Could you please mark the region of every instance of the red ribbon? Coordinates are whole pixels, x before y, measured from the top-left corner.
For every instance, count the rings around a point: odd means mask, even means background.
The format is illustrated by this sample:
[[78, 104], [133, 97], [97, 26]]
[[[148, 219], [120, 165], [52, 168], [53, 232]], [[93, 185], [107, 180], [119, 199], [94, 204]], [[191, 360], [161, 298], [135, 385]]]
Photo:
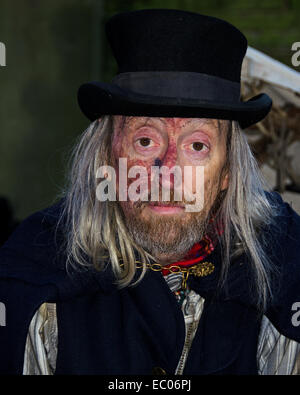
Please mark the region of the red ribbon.
[[[204, 236], [202, 240], [194, 245], [189, 251], [183, 260], [171, 263], [171, 264], [164, 266], [164, 269], [162, 269], [162, 275], [166, 275], [171, 273], [170, 269], [174, 266], [187, 267], [185, 268], [192, 266], [197, 263], [202, 261], [214, 250], [216, 243], [208, 236]], [[172, 272], [176, 272], [176, 269], [173, 269]]]

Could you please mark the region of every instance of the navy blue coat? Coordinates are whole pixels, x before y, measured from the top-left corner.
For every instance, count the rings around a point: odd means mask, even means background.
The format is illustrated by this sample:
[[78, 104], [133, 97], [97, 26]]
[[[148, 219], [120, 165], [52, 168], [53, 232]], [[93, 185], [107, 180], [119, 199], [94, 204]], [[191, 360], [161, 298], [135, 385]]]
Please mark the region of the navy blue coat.
[[[0, 251], [0, 301], [6, 305], [6, 326], [0, 326], [0, 373], [22, 374], [25, 342], [29, 324], [37, 308], [44, 302], [57, 303], [58, 333], [58, 352], [56, 374], [151, 374], [154, 367], [161, 366], [169, 375], [174, 373], [182, 351], [185, 335], [185, 327], [182, 313], [171, 291], [160, 273], [149, 270], [139, 285], [120, 290], [115, 286], [112, 272], [108, 267], [103, 273], [90, 270], [68, 274], [65, 269], [64, 255], [60, 251], [60, 232], [55, 233], [58, 214], [62, 205], [58, 204], [35, 214], [24, 221]], [[215, 270], [211, 275], [201, 278], [190, 276], [188, 285], [205, 298], [204, 310], [187, 361], [184, 374], [257, 374], [256, 353], [262, 315], [256, 309], [252, 277], [247, 258], [244, 254], [232, 262], [225, 289], [218, 288], [218, 281], [221, 265], [221, 254], [218, 246], [208, 259], [215, 264]], [[292, 305], [300, 300], [300, 218], [278, 194], [274, 194], [278, 208], [277, 225], [266, 230], [269, 236], [268, 253], [274, 265], [279, 269], [280, 275], [272, 280], [274, 299], [268, 306], [265, 313], [279, 332], [290, 338], [300, 342], [300, 327], [292, 324]]]

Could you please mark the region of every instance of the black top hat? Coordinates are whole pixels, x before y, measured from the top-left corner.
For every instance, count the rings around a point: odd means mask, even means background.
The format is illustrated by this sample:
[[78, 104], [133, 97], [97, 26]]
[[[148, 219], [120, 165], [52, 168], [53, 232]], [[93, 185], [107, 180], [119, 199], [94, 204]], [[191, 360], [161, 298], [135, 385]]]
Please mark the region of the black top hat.
[[91, 82], [82, 85], [78, 92], [78, 99], [81, 110], [92, 121], [106, 114], [137, 116], [184, 117], [211, 118], [237, 120], [243, 129], [263, 119], [271, 109], [272, 101], [268, 95], [260, 94], [245, 102], [240, 100], [240, 85], [241, 65], [247, 49], [247, 41], [244, 35], [236, 28], [223, 20], [190, 12], [166, 9], [151, 9], [118, 14], [111, 18], [106, 25], [106, 33], [118, 65], [118, 73], [111, 83]]

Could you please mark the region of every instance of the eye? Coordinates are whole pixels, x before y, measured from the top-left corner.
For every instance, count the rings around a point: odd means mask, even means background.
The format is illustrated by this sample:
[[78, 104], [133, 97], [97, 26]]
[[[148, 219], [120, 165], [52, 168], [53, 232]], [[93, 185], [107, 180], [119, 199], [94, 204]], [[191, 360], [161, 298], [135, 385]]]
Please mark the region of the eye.
[[151, 139], [146, 137], [145, 137], [138, 139], [138, 140], [141, 146], [146, 147], [148, 147], [150, 145], [151, 141]]
[[192, 143], [192, 149], [196, 151], [200, 151], [204, 148], [204, 144], [200, 142], [196, 142]]
[[137, 147], [141, 149], [155, 148], [155, 143], [151, 138], [147, 137], [141, 137], [136, 140]]
[[192, 150], [198, 152], [204, 151], [208, 150], [208, 147], [203, 143], [199, 141], [197, 141], [190, 144]]

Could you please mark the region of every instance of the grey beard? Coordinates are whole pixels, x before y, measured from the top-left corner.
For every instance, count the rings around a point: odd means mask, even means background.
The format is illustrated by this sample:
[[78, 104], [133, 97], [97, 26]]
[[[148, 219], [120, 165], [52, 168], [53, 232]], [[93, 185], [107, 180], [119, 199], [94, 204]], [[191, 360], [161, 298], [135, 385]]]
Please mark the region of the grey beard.
[[178, 260], [185, 255], [192, 247], [195, 243], [200, 241], [205, 234], [207, 226], [207, 215], [205, 219], [202, 215], [182, 222], [177, 218], [164, 218], [155, 220], [151, 222], [141, 220], [139, 216], [137, 215], [126, 219], [128, 230], [135, 243], [155, 257], [162, 255], [178, 257]]

